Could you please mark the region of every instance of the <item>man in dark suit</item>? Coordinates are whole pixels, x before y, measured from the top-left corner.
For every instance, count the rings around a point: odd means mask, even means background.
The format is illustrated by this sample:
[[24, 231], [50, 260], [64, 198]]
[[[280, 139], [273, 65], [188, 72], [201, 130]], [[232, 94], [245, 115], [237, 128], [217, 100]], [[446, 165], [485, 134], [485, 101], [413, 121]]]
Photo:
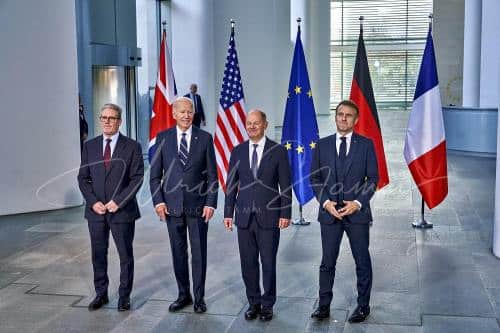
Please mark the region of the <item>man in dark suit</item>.
[[375, 192], [378, 180], [377, 162], [373, 144], [371, 140], [353, 132], [353, 127], [358, 122], [359, 111], [357, 106], [352, 101], [344, 100], [337, 106], [335, 117], [337, 133], [320, 140], [313, 155], [311, 170], [311, 184], [320, 205], [318, 219], [321, 225], [322, 253], [322, 259], [319, 272], [319, 306], [310, 317], [320, 319], [329, 318], [336, 263], [342, 238], [345, 231], [349, 239], [351, 250], [355, 261], [356, 267], [358, 297], [357, 301], [358, 305], [348, 320], [352, 323], [364, 321], [370, 312], [369, 302], [372, 283], [372, 269], [369, 251], [369, 230], [372, 217], [370, 206], [370, 200]]
[[79, 97], [79, 115], [80, 135], [80, 145], [81, 153], [83, 150], [83, 144], [87, 138], [88, 134], [88, 124], [85, 118], [84, 110], [80, 94]]
[[[234, 223], [237, 227], [242, 276], [245, 284], [249, 307], [245, 313], [246, 320], [254, 319], [260, 314], [261, 321], [270, 321], [273, 316], [273, 306], [276, 300], [276, 259], [280, 235], [280, 229], [288, 227], [291, 216], [291, 179], [287, 152], [284, 147], [265, 137], [264, 132], [268, 125], [265, 113], [259, 110], [251, 110], [247, 116], [245, 124], [249, 139], [233, 149], [231, 153], [228, 175], [224, 214], [224, 223], [227, 230], [232, 230], [234, 214]], [[262, 266], [264, 294], [261, 293], [259, 255]]]
[[206, 312], [206, 305], [204, 300], [207, 257], [207, 240], [208, 222], [212, 217], [217, 204], [218, 185], [215, 156], [212, 135], [192, 125], [193, 119], [193, 106], [191, 100], [185, 97], [180, 97], [173, 104], [173, 115], [177, 123], [175, 127], [162, 132], [157, 137], [157, 150], [151, 162], [150, 175], [150, 187], [156, 212], [162, 221], [166, 221], [169, 234], [175, 275], [179, 292], [177, 300], [170, 305], [169, 311], [174, 312], [179, 310], [192, 303], [189, 280], [187, 230], [189, 233], [192, 262], [192, 274], [194, 298], [194, 311], [198, 313]]
[[197, 86], [194, 82], [190, 87], [190, 93], [189, 93], [183, 96], [186, 97], [190, 98], [193, 104], [194, 114], [193, 125], [199, 128], [200, 128], [201, 124], [203, 124], [203, 126], [206, 126], [206, 121], [203, 106], [201, 99], [201, 97], [197, 92]]
[[140, 145], [135, 141], [119, 133], [119, 128], [121, 124], [121, 107], [110, 103], [102, 107], [99, 119], [103, 134], [85, 143], [83, 149], [81, 165], [78, 176], [79, 187], [86, 201], [85, 217], [88, 221], [91, 243], [92, 259], [96, 297], [88, 306], [89, 311], [97, 310], [108, 302], [108, 294], [107, 257], [110, 230], [119, 253], [120, 265], [120, 278], [118, 311], [130, 310], [130, 294], [132, 289], [134, 269], [133, 244], [135, 225], [135, 220], [139, 218], [140, 214], [136, 199], [136, 194], [142, 184], [144, 171], [143, 159]]

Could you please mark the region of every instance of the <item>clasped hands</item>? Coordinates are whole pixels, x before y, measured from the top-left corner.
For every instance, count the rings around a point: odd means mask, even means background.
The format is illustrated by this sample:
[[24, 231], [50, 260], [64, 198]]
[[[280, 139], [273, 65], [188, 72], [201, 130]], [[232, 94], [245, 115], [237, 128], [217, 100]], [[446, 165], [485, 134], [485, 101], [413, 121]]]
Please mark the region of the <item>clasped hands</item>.
[[354, 213], [360, 209], [360, 206], [354, 201], [349, 201], [343, 200], [344, 205], [343, 207], [337, 210], [336, 207], [337, 203], [333, 201], [329, 201], [324, 205], [324, 209], [330, 214], [337, 218], [337, 219], [342, 220], [344, 216], [346, 216], [350, 215]]
[[[287, 228], [290, 224], [290, 219], [282, 218], [280, 218], [279, 221], [278, 225], [280, 229], [282, 229]], [[224, 218], [224, 223], [226, 230], [231, 231], [233, 230], [233, 219], [231, 218]]]
[[116, 213], [120, 207], [112, 200], [105, 204], [104, 204], [100, 201], [96, 202], [92, 207], [93, 211], [99, 215], [103, 215], [107, 212]]
[[[156, 204], [155, 209], [156, 213], [159, 217], [161, 221], [166, 221], [166, 216], [169, 215], [168, 208], [166, 204], [165, 203], [161, 203], [157, 205]], [[204, 218], [205, 223], [209, 223], [207, 222], [213, 217], [214, 213], [214, 208], [206, 206], [203, 207], [202, 216], [200, 217]]]

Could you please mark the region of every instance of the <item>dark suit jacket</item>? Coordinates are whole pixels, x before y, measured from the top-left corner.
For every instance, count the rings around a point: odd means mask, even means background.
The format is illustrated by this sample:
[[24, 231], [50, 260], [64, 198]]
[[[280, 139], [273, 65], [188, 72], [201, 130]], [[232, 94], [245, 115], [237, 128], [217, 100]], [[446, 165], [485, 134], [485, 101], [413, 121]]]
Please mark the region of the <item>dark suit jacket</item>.
[[[103, 160], [103, 137], [102, 135], [85, 142], [83, 149], [81, 165], [78, 176], [78, 181], [80, 189], [86, 201], [85, 218], [91, 221], [103, 221], [108, 216], [110, 222], [130, 222], [140, 218], [140, 213], [136, 199], [136, 195], [142, 184], [144, 172], [144, 167], [142, 153], [139, 143], [121, 134], [120, 133], [112, 156], [111, 166], [108, 172], [105, 168]], [[105, 204], [113, 199], [120, 208], [116, 213], [108, 213], [104, 215], [97, 214], [92, 210], [92, 206], [99, 201]]]
[[[348, 201], [357, 200], [362, 204], [361, 210], [349, 216], [349, 220], [353, 223], [368, 223], [372, 221], [370, 205], [370, 200], [375, 192], [378, 180], [378, 173], [377, 162], [374, 147], [371, 140], [358, 134], [353, 133], [350, 147], [345, 164], [343, 188], [344, 188], [344, 200]], [[342, 185], [337, 178], [337, 163], [336, 134], [318, 140], [319, 141], [317, 147], [314, 151], [311, 167], [311, 183], [316, 197], [320, 205], [318, 217], [319, 222], [329, 224], [334, 223], [336, 219], [323, 208], [323, 204], [327, 199], [338, 203], [338, 193]]]
[[254, 179], [250, 166], [249, 155], [249, 140], [233, 148], [231, 154], [227, 182], [224, 214], [224, 218], [232, 218], [234, 213], [235, 223], [238, 227], [244, 228], [248, 226], [253, 207], [259, 224], [262, 228], [277, 228], [279, 224], [279, 218], [291, 219], [291, 178], [287, 152], [284, 147], [267, 138], [257, 174], [257, 179]]
[[150, 175], [150, 187], [154, 206], [160, 203], [166, 203], [170, 216], [180, 216], [184, 213], [189, 216], [202, 216], [203, 206], [217, 207], [218, 184], [214, 149], [212, 136], [207, 132], [193, 126], [187, 165], [183, 167], [178, 156], [178, 150], [176, 126], [158, 134], [157, 139], [157, 150], [151, 162]]
[[[205, 121], [205, 116], [203, 106], [200, 95], [199, 94], [195, 94], [194, 96], [193, 105], [196, 101], [196, 104], [197, 108], [196, 108], [194, 116], [193, 123], [195, 126], [200, 127], [201, 121]], [[191, 94], [187, 94], [183, 96], [186, 97], [191, 98]]]

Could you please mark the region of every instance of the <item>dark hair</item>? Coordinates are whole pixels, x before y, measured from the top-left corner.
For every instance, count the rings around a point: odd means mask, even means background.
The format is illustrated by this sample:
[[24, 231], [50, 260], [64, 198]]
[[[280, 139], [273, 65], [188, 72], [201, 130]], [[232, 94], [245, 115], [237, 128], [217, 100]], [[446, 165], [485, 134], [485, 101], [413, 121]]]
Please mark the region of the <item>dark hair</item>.
[[356, 117], [360, 116], [359, 115], [359, 109], [357, 105], [351, 100], [342, 100], [337, 106], [335, 110], [336, 114], [338, 110], [341, 106], [347, 106], [353, 108], [356, 112]]

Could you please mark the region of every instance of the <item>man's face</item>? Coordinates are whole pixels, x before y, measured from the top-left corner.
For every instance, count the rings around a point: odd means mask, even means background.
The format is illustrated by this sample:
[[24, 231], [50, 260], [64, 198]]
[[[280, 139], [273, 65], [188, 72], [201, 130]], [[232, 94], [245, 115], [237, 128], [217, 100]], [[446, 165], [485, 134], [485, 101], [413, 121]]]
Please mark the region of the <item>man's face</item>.
[[197, 92], [197, 85], [191, 85], [190, 90], [192, 94], [196, 94]]
[[118, 112], [112, 109], [107, 108], [101, 111], [100, 119], [100, 123], [103, 134], [108, 135], [106, 136], [111, 136], [117, 133], [121, 124], [122, 120], [118, 117]]
[[192, 104], [188, 101], [183, 100], [181, 101], [175, 102], [173, 110], [173, 116], [177, 123], [177, 126], [183, 131], [188, 130], [191, 126], [193, 121], [194, 115]]
[[358, 117], [355, 109], [351, 107], [346, 105], [342, 105], [336, 112], [335, 120], [338, 132], [342, 134], [346, 134], [352, 131], [354, 126], [358, 121]]
[[260, 140], [264, 135], [265, 130], [266, 130], [268, 125], [267, 121], [263, 121], [261, 114], [258, 112], [250, 112], [247, 116], [246, 121], [246, 125], [245, 123], [247, 133], [249, 137], [249, 138], [255, 141]]

